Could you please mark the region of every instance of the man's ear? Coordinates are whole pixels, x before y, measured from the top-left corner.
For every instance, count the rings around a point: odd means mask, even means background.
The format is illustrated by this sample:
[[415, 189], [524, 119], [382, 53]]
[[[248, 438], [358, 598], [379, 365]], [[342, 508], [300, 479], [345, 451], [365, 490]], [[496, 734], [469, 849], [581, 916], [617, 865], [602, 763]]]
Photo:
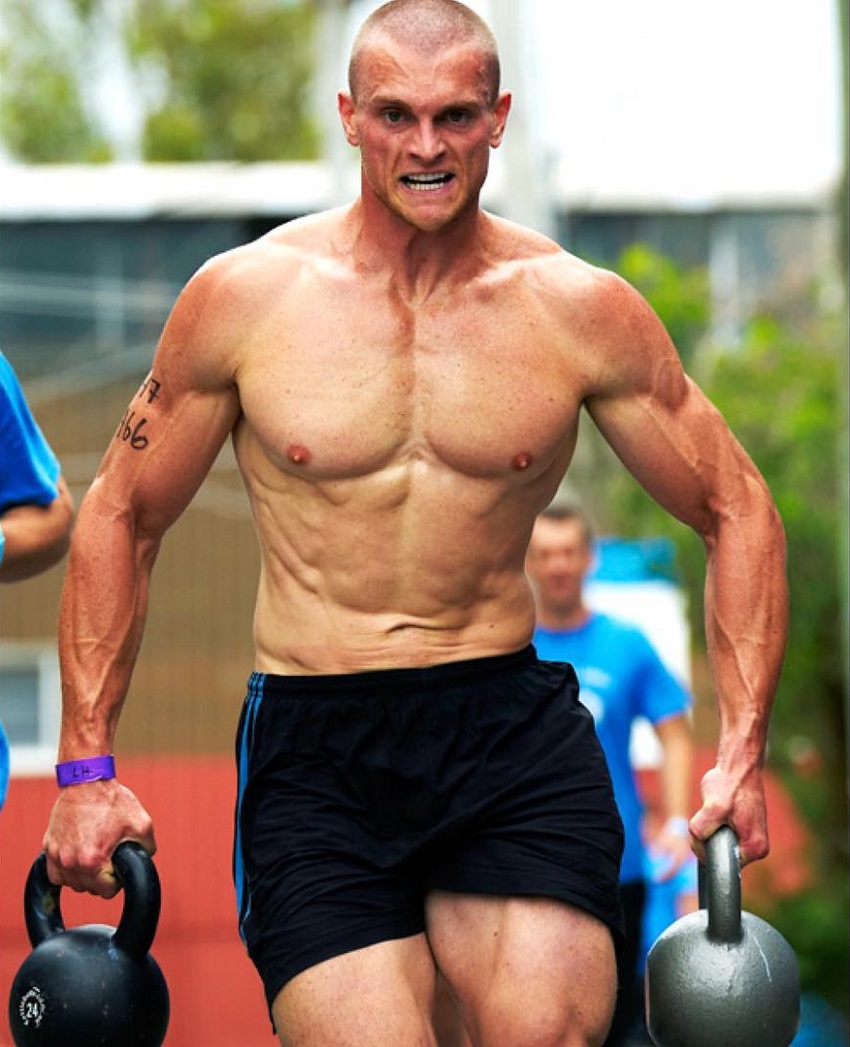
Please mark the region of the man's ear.
[[501, 144], [504, 134], [506, 124], [512, 101], [512, 95], [508, 92], [504, 92], [498, 98], [493, 109], [494, 116], [493, 125], [490, 136], [490, 144], [492, 148], [496, 148]]
[[338, 110], [346, 139], [351, 146], [358, 147], [360, 142], [354, 117], [355, 113], [355, 105], [351, 95], [345, 92], [338, 92]]

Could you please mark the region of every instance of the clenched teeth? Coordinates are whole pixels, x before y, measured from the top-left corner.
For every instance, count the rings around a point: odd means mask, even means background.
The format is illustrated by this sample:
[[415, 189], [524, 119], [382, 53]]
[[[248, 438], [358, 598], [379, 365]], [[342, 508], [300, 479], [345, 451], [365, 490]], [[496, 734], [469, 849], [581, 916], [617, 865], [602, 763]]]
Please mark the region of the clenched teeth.
[[418, 190], [431, 191], [445, 186], [454, 177], [448, 173], [425, 173], [422, 174], [402, 176], [401, 181], [408, 187]]

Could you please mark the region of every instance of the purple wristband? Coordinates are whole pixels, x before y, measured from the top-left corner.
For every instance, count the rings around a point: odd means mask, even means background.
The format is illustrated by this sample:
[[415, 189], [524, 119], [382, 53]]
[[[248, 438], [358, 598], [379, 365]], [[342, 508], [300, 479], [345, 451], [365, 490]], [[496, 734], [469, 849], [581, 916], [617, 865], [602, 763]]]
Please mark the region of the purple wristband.
[[58, 786], [62, 788], [73, 785], [102, 780], [107, 780], [115, 778], [115, 764], [113, 755], [106, 755], [74, 760], [56, 764], [56, 775]]

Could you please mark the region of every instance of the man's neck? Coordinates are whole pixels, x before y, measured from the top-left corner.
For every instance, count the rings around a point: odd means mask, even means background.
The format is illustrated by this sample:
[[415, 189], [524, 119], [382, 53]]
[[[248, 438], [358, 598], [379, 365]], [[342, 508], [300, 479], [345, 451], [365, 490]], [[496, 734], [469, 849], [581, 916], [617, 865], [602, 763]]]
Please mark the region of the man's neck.
[[352, 224], [354, 254], [359, 263], [373, 271], [385, 270], [393, 274], [394, 283], [411, 298], [426, 298], [438, 287], [445, 284], [467, 283], [480, 268], [484, 249], [481, 237], [481, 220], [484, 214], [476, 207], [460, 215], [448, 225], [435, 231], [423, 231], [405, 222], [376, 201], [367, 197], [355, 203], [348, 214]]
[[537, 622], [539, 626], [552, 631], [570, 631], [580, 628], [591, 618], [592, 610], [582, 603], [569, 610], [549, 609], [539, 608], [537, 614]]

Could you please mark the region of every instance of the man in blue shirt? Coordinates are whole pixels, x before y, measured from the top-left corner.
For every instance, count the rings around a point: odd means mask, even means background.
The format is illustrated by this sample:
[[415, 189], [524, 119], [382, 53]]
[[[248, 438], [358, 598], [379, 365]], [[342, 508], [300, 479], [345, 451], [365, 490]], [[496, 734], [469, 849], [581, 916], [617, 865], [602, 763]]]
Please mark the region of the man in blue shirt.
[[650, 845], [659, 878], [669, 878], [687, 861], [692, 860], [687, 822], [691, 786], [692, 740], [687, 715], [691, 702], [688, 692], [664, 665], [645, 635], [635, 626], [592, 610], [584, 600], [584, 580], [593, 563], [592, 531], [584, 512], [573, 506], [552, 506], [537, 519], [528, 552], [527, 571], [535, 590], [537, 622], [533, 640], [540, 659], [571, 663], [579, 679], [581, 700], [594, 716], [597, 733], [606, 756], [626, 836], [620, 878], [627, 942], [618, 959], [619, 993], [613, 1024], [606, 1045], [626, 1044], [628, 1031], [643, 1011], [638, 976], [648, 860], [641, 834], [643, 810], [630, 759], [630, 741], [633, 722], [641, 716], [653, 725], [663, 749], [661, 776], [665, 823]]
[[[0, 582], [5, 583], [23, 580], [40, 573], [61, 560], [68, 548], [74, 513], [72, 497], [60, 473], [59, 463], [40, 430], [30, 410], [16, 375], [5, 356], [0, 351]], [[8, 779], [8, 742], [0, 724], [0, 808], [5, 800]]]

